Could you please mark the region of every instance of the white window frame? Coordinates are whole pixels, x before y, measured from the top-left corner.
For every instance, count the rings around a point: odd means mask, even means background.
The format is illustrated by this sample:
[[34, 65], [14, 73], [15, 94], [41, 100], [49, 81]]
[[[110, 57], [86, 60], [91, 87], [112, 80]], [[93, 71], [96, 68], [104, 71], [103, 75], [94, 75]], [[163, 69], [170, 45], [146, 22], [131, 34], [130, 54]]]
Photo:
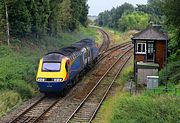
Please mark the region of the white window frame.
[[[146, 43], [137, 43], [136, 46], [136, 54], [146, 54], [147, 47], [146, 46], [147, 46]], [[141, 51], [143, 49], [143, 45], [145, 45], [145, 50], [144, 52], [140, 51], [142, 52], [138, 52], [138, 45], [141, 44]]]

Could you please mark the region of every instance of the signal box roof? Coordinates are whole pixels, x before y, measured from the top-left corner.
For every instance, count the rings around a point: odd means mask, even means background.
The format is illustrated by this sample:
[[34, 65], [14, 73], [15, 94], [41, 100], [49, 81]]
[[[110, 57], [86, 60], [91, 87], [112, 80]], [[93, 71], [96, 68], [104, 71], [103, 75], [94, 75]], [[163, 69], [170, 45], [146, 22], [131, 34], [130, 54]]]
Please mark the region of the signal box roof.
[[151, 40], [149, 41], [153, 40], [156, 41], [154, 40], [163, 41], [169, 40], [168, 37], [169, 36], [165, 33], [164, 33], [161, 31], [152, 26], [149, 26], [149, 27], [142, 31], [138, 33], [133, 36], [132, 40]]

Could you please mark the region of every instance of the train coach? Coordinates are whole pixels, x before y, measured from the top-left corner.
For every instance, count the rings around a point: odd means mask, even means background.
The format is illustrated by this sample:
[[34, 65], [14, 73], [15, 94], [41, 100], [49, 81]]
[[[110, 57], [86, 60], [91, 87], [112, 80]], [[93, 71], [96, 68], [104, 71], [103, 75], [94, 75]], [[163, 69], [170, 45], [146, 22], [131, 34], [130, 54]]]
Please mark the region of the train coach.
[[99, 52], [94, 40], [90, 39], [84, 39], [80, 41], [75, 43], [68, 47], [63, 48], [54, 52], [51, 52], [45, 55], [40, 61], [38, 70], [36, 80], [40, 90], [40, 92], [45, 93], [60, 93], [67, 88], [71, 86], [77, 82], [80, 76], [81, 76], [85, 73], [87, 69], [91, 68], [92, 66], [97, 60]]

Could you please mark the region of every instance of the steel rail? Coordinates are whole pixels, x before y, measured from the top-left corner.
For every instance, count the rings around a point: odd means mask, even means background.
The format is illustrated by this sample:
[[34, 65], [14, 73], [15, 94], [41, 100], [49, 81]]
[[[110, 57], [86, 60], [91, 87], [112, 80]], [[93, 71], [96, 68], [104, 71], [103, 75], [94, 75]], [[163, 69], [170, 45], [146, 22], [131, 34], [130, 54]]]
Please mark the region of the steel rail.
[[[130, 45], [131, 42], [125, 42], [125, 43], [115, 46], [100, 54], [99, 56], [98, 63], [108, 55], [113, 52], [119, 49], [127, 46]], [[108, 54], [108, 52], [109, 52], [109, 53]], [[107, 54], [106, 55], [106, 53], [107, 53]]]
[[127, 51], [122, 55], [122, 56], [117, 59], [119, 60], [116, 60], [116, 61], [106, 72], [97, 83], [89, 93], [78, 106], [67, 120], [65, 123], [68, 123], [72, 118], [75, 114], [82, 106], [90, 96], [92, 93], [101, 82], [104, 78], [109, 72], [116, 64], [122, 57], [126, 55], [129, 51], [133, 49], [133, 47], [132, 47]]
[[8, 123], [15, 123], [17, 120], [28, 112], [41, 102], [41, 101], [45, 99], [45, 96], [42, 97], [32, 105], [29, 107], [19, 115], [14, 119]]
[[[39, 121], [46, 113], [47, 115], [47, 112], [51, 110], [62, 98], [56, 100], [51, 104], [49, 104], [51, 105], [47, 107], [43, 112], [38, 115], [40, 116], [36, 116], [28, 117], [24, 119], [23, 118], [23, 122], [28, 122], [35, 123]], [[17, 123], [19, 119], [20, 121], [21, 119], [21, 118], [27, 114], [28, 114], [29, 110], [30, 111], [39, 104], [45, 99], [46, 99], [46, 96], [44, 96], [35, 103], [23, 112], [10, 122], [8, 123]]]
[[100, 107], [107, 96], [109, 91], [110, 91], [111, 88], [113, 84], [117, 78], [118, 76], [122, 71], [124, 67], [132, 56], [133, 55], [129, 56], [125, 62], [118, 71], [112, 81], [110, 85], [106, 91], [104, 95], [96, 109], [88, 122], [89, 123], [93, 120], [97, 113]]
[[36, 123], [46, 114], [60, 101], [60, 99], [59, 99], [56, 101], [51, 105], [40, 115], [31, 123]]
[[[107, 32], [106, 32], [102, 29], [98, 28], [98, 29], [101, 33], [103, 37], [104, 40], [102, 44], [99, 49], [100, 53], [101, 52], [107, 51], [105, 50], [108, 49], [110, 42], [110, 38]], [[101, 49], [104, 47], [108, 47], [105, 49]], [[101, 51], [102, 50], [104, 51]]]

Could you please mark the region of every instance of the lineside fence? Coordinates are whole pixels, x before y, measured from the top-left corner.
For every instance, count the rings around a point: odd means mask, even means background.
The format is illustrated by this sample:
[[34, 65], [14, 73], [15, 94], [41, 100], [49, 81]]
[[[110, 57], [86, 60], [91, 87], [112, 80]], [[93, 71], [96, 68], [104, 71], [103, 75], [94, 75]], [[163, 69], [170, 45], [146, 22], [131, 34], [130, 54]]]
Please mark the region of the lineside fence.
[[172, 89], [168, 88], [157, 88], [153, 89], [148, 89], [140, 90], [143, 92], [149, 94], [153, 94], [161, 96], [161, 95], [174, 96], [180, 97], [180, 88], [174, 88]]
[[149, 89], [145, 88], [141, 89], [143, 88], [140, 89], [135, 87], [135, 84], [133, 80], [129, 80], [129, 85], [128, 90], [129, 88], [129, 93], [130, 95], [143, 94], [141, 93], [146, 94], [148, 94], [153, 95], [151, 94], [160, 96], [162, 95], [173, 96], [180, 97], [180, 88], [159, 88]]

